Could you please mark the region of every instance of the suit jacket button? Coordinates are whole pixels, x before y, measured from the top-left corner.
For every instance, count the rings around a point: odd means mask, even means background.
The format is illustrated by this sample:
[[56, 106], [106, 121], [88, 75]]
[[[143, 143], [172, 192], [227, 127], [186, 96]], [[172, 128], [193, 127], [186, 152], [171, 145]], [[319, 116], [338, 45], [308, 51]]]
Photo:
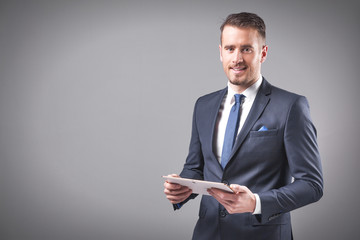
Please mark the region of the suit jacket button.
[[222, 210], [221, 212], [220, 210], [220, 217], [225, 217], [226, 216], [226, 212]]
[[229, 182], [226, 180], [224, 180], [221, 182], [227, 185], [229, 185]]

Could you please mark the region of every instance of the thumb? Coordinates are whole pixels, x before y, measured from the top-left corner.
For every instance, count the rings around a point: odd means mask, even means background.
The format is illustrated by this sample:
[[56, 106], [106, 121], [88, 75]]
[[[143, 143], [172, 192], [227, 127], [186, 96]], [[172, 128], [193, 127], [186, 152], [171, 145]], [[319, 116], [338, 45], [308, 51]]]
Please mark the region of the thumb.
[[247, 187], [236, 184], [231, 184], [230, 187], [234, 192], [236, 194], [244, 192], [247, 192], [248, 190], [248, 188]]
[[177, 174], [171, 174], [167, 176], [176, 177], [181, 177]]

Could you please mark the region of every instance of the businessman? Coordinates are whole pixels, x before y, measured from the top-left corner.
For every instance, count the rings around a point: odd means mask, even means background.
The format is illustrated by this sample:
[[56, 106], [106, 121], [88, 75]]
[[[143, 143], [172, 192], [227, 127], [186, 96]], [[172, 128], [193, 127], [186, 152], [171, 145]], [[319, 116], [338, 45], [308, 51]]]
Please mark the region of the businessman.
[[[305, 97], [286, 91], [271, 85], [261, 74], [261, 66], [267, 57], [268, 48], [266, 44], [265, 23], [257, 14], [243, 12], [229, 15], [221, 26], [220, 57], [224, 71], [228, 79], [226, 88], [201, 97], [196, 102], [193, 115], [192, 132], [188, 156], [181, 173], [173, 176], [226, 183], [230, 185], [234, 194], [217, 189], [208, 189], [209, 195], [203, 195], [200, 206], [199, 217], [193, 233], [193, 240], [221, 240], [293, 239], [290, 215], [290, 211], [317, 201], [323, 196], [323, 182], [321, 165], [316, 136], [316, 130], [310, 118], [309, 106]], [[164, 193], [175, 209], [179, 209], [191, 199], [196, 197], [189, 188], [176, 184], [164, 182]], [[286, 78], [291, 79], [290, 75]]]

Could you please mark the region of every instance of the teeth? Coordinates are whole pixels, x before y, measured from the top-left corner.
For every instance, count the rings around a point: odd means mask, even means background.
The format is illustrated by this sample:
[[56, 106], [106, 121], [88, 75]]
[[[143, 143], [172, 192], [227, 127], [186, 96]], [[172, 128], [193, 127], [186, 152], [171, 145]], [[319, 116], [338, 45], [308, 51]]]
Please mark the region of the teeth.
[[241, 67], [243, 68], [232, 68], [236, 71], [245, 70], [246, 67]]

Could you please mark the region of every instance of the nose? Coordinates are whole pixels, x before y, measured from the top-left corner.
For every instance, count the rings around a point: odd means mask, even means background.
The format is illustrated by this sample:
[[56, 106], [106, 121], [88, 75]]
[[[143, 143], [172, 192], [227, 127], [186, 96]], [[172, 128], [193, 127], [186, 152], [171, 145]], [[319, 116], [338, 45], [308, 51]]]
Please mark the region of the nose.
[[237, 63], [243, 62], [243, 60], [242, 53], [239, 51], [235, 51], [234, 54], [233, 63], [235, 64], [239, 64]]

